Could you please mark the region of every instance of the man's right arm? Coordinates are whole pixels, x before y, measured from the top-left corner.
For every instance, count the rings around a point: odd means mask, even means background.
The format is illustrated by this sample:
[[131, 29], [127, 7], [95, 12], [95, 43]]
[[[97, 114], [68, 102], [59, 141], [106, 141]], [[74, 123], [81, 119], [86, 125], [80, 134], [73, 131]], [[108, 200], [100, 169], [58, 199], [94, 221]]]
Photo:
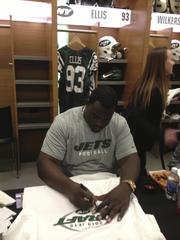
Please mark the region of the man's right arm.
[[60, 162], [59, 160], [54, 158], [47, 154], [42, 152], [40, 152], [37, 162], [37, 168], [39, 177], [49, 186], [57, 191], [62, 193], [67, 196], [67, 197], [73, 204], [79, 208], [86, 209], [92, 206], [93, 202], [93, 195], [88, 191], [83, 190], [78, 183], [75, 182], [65, 175], [61, 167], [60, 166]]
[[41, 152], [40, 152], [37, 163], [38, 174], [41, 179], [48, 185], [54, 189], [62, 193], [65, 193], [66, 195], [66, 189], [68, 189], [72, 183], [72, 182], [63, 172], [60, 166], [60, 161], [56, 159], [45, 153]]

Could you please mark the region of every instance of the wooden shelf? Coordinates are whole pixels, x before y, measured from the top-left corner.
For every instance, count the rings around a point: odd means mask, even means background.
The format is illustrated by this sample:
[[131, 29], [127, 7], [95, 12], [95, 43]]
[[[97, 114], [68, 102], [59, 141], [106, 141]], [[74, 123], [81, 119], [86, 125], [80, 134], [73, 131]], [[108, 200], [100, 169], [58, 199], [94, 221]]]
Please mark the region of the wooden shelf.
[[[99, 58], [98, 63], [98, 78], [97, 85], [111, 86], [115, 91], [117, 93], [118, 99], [117, 107], [117, 111], [119, 111], [119, 109], [123, 107], [124, 103], [123, 98], [123, 92], [125, 88], [127, 80], [126, 82], [125, 77], [125, 70], [127, 66], [127, 62], [128, 62], [126, 58], [118, 59], [114, 59], [108, 60], [103, 58]], [[103, 75], [110, 75], [110, 73], [112, 73], [112, 77], [108, 77], [107, 79], [102, 79]], [[113, 79], [113, 75], [114, 73], [114, 77]]]
[[25, 60], [29, 61], [27, 60], [32, 61], [50, 61], [50, 58], [45, 56], [33, 56], [19, 55], [14, 55], [14, 59], [17, 60]]
[[170, 105], [179, 105], [180, 103], [180, 101], [174, 101], [170, 102]]
[[117, 63], [122, 64], [120, 63], [124, 64], [127, 63], [127, 59], [113, 59], [109, 61], [108, 61], [105, 59], [100, 58], [98, 61], [100, 63], [105, 63], [109, 64], [113, 63], [113, 64]]
[[124, 105], [124, 101], [118, 101], [117, 105], [119, 106], [123, 106]]
[[113, 81], [100, 81], [102, 80], [98, 81], [98, 85], [124, 85], [127, 83], [124, 81], [119, 81], [121, 80]]
[[[3, 80], [0, 85], [1, 105], [10, 105], [12, 109], [12, 124], [13, 134], [17, 141], [17, 151], [20, 162], [36, 160], [42, 145], [46, 132], [57, 113], [58, 97], [57, 69], [56, 30], [57, 26], [56, 21], [56, 15], [55, 11], [49, 11], [48, 16], [49, 22], [24, 21], [20, 21], [10, 18], [10, 20], [5, 20], [1, 19], [0, 24], [1, 33], [0, 31], [1, 41], [0, 40], [1, 57], [1, 77]], [[57, 9], [57, 2], [50, 0], [43, 0], [44, 4], [48, 6], [49, 9]]]
[[20, 108], [25, 108], [38, 107], [36, 108], [43, 107], [51, 107], [52, 104], [49, 102], [19, 102], [18, 104], [17, 102], [17, 107]]
[[[91, 30], [76, 29], [69, 29], [57, 28], [57, 31], [60, 32], [66, 32], [70, 33], [68, 32], [76, 33], [80, 33], [93, 34], [97, 34], [97, 31]], [[57, 24], [57, 26], [61, 26], [61, 24]]]
[[162, 119], [162, 123], [179, 123], [180, 121], [180, 119]]
[[0, 24], [0, 28], [10, 28], [11, 26], [12, 25], [6, 24]]
[[172, 84], [170, 85], [180, 85], [180, 81], [173, 81], [173, 79], [170, 83]]
[[51, 85], [51, 80], [16, 80], [16, 84], [19, 85]]
[[167, 38], [169, 37], [163, 34], [151, 34], [148, 36], [155, 38]]
[[51, 123], [28, 123], [26, 124], [19, 124], [18, 127], [19, 130], [26, 130], [41, 129], [48, 129], [50, 127]]

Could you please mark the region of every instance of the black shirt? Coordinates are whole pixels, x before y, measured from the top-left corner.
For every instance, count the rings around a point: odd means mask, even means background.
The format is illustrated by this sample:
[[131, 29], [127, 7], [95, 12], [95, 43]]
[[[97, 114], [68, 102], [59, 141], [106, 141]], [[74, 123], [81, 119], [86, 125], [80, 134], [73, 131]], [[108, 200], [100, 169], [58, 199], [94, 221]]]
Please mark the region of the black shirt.
[[133, 104], [129, 104], [127, 108], [122, 114], [126, 119], [128, 123], [132, 133], [136, 145], [141, 145], [145, 150], [149, 150], [157, 139], [160, 137], [160, 125], [163, 112], [164, 111], [163, 106], [163, 102], [161, 93], [159, 89], [160, 88], [154, 88], [152, 91], [149, 106], [145, 108], [141, 107], [140, 101], [142, 101], [143, 100], [139, 99], [139, 103], [135, 107]]

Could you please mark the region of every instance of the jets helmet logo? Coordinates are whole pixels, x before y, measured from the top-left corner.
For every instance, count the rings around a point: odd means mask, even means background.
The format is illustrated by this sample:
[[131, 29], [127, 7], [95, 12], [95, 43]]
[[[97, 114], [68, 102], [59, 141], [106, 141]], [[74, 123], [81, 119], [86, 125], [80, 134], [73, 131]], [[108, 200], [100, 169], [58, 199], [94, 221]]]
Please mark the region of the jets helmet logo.
[[77, 231], [81, 231], [93, 228], [96, 228], [106, 224], [108, 222], [105, 220], [98, 220], [99, 213], [93, 214], [92, 214], [90, 210], [80, 210], [80, 209], [65, 215], [65, 216], [60, 218], [59, 221], [53, 226], [58, 226], [58, 225], [66, 228], [70, 230]]
[[102, 47], [108, 46], [111, 42], [107, 39], [103, 40], [99, 42], [99, 46]]
[[172, 39], [171, 42], [171, 48], [173, 55], [174, 60], [176, 61], [180, 61], [180, 41], [176, 39]]
[[71, 17], [69, 16], [73, 15], [73, 10], [68, 6], [58, 6], [57, 11], [57, 15], [61, 16], [62, 17]]

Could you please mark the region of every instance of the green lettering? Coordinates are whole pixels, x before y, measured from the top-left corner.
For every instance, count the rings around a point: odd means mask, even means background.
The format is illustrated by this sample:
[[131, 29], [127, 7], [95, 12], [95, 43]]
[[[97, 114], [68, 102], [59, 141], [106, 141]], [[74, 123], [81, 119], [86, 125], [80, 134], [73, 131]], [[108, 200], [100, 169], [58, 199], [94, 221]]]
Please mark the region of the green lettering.
[[54, 225], [54, 226], [59, 225], [63, 225], [65, 218], [60, 218], [58, 222], [55, 224]]
[[79, 218], [76, 216], [72, 217], [74, 218], [66, 219], [66, 220], [65, 222], [65, 218], [60, 218], [58, 222], [55, 224], [54, 225], [54, 226], [59, 225], [63, 225], [76, 222], [76, 220]]
[[96, 221], [96, 216], [94, 215], [90, 215], [89, 217], [89, 221]]

